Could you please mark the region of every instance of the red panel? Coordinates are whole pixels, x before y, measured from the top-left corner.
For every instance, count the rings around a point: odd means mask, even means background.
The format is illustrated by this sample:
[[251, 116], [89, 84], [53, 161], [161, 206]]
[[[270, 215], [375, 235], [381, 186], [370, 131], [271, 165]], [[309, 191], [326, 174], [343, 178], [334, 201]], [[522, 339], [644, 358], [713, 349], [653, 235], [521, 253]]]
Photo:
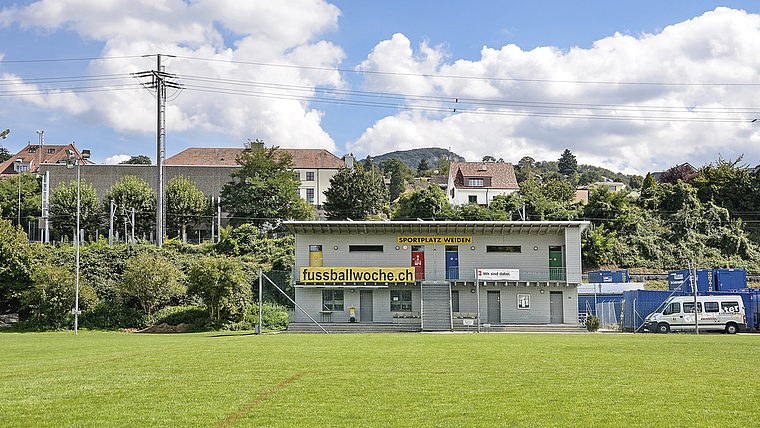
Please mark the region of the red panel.
[[415, 267], [415, 279], [420, 280], [424, 279], [425, 266], [424, 261], [424, 252], [412, 252], [412, 266]]

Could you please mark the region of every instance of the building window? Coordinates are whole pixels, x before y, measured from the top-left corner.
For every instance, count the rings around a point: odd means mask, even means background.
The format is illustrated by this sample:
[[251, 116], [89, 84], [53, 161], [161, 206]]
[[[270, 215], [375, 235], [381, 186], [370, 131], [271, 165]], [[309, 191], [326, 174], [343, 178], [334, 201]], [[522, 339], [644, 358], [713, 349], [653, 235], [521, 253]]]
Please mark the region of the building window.
[[480, 178], [469, 178], [468, 181], [468, 186], [471, 187], [483, 187], [484, 185], [484, 179]]
[[521, 253], [521, 246], [486, 246], [486, 253]]
[[322, 303], [324, 311], [344, 311], [344, 299], [343, 290], [322, 290]]
[[36, 153], [36, 148], [30, 148], [29, 151], [29, 153]]
[[314, 204], [314, 189], [310, 188], [307, 188], [306, 191], [306, 201], [311, 204]]
[[460, 312], [459, 305], [459, 291], [457, 290], [453, 290], [452, 289], [451, 294], [452, 312]]
[[468, 198], [468, 202], [471, 203], [477, 203], [477, 196], [475, 195], [469, 195]]
[[55, 154], [55, 150], [54, 148], [50, 148], [49, 150], [48, 148], [48, 154]]
[[381, 245], [349, 245], [349, 252], [383, 252], [383, 246]]
[[305, 181], [314, 181], [314, 172], [306, 172], [305, 175]]
[[390, 305], [391, 311], [412, 311], [412, 294], [411, 290], [391, 290], [390, 293], [391, 300]]

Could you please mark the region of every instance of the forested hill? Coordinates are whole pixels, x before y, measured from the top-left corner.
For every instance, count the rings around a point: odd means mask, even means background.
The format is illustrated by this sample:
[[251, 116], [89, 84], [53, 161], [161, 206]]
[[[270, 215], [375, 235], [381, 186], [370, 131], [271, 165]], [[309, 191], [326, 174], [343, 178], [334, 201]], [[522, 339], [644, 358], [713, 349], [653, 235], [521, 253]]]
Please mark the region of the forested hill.
[[402, 151], [396, 151], [376, 156], [372, 156], [372, 160], [376, 165], [380, 165], [383, 161], [394, 158], [399, 159], [411, 169], [415, 171], [424, 157], [429, 165], [434, 166], [441, 157], [447, 157], [450, 161], [461, 162], [466, 161], [465, 158], [447, 149], [439, 148], [421, 148]]

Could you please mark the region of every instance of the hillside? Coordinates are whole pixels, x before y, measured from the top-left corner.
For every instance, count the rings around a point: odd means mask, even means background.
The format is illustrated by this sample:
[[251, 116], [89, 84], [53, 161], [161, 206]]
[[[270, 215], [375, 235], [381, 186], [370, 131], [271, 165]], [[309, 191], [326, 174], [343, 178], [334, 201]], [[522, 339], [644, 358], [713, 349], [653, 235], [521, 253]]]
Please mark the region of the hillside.
[[397, 151], [375, 156], [371, 156], [376, 165], [380, 165], [383, 161], [394, 158], [401, 160], [405, 164], [415, 172], [421, 160], [425, 158], [427, 162], [431, 167], [435, 165], [440, 158], [444, 156], [449, 158], [449, 160], [457, 162], [464, 162], [465, 158], [447, 149], [439, 148], [422, 148], [401, 151]]

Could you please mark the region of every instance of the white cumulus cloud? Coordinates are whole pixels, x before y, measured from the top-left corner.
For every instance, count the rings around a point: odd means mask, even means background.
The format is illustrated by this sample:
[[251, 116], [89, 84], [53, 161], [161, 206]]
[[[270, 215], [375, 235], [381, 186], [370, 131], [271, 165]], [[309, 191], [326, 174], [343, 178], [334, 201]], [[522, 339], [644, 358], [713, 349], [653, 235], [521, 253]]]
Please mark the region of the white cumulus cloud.
[[[576, 48], [565, 50], [543, 46], [527, 52], [512, 44], [498, 48], [483, 47], [479, 61], [449, 60], [443, 47], [422, 42], [416, 50], [402, 33], [378, 44], [359, 68], [366, 71], [364, 88], [405, 95], [410, 109], [382, 119], [346, 148], [358, 154], [379, 154], [392, 150], [434, 146], [447, 147], [473, 161], [489, 155], [515, 163], [527, 155], [539, 160], [556, 160], [566, 147], [583, 163], [606, 167], [613, 170], [642, 174], [686, 162], [699, 166], [716, 160], [719, 154], [732, 160], [744, 153], [747, 163], [760, 164], [760, 127], [749, 122], [760, 113], [756, 95], [760, 78], [760, 16], [737, 10], [719, 8], [687, 21], [670, 26], [658, 33], [635, 36], [616, 34], [598, 41], [589, 49]], [[415, 97], [431, 95], [458, 102], [459, 110], [437, 111], [441, 103], [428, 102], [423, 108]]]

